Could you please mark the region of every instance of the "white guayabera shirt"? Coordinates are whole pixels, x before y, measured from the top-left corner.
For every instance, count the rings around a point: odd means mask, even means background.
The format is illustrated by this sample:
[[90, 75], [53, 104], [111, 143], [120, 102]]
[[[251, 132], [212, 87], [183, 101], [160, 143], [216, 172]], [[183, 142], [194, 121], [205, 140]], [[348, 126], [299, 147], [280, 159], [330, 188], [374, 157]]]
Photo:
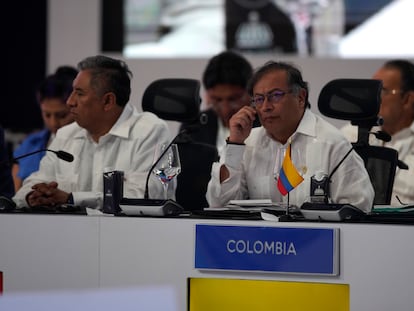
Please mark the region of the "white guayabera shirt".
[[[224, 149], [220, 159], [220, 163], [214, 163], [212, 169], [212, 177], [208, 185], [207, 199], [211, 207], [225, 206], [230, 200], [239, 199], [269, 199], [277, 203], [287, 203], [287, 196], [282, 196], [277, 188], [275, 174], [279, 172], [287, 145], [291, 142], [291, 158], [297, 169], [305, 180], [289, 193], [289, 204], [300, 206], [310, 198], [310, 181], [312, 176], [316, 174], [324, 174], [329, 175], [351, 148], [351, 144], [336, 127], [307, 109], [296, 131], [284, 146], [269, 137], [263, 127], [253, 128], [244, 145], [229, 145]], [[363, 162], [356, 152], [352, 151], [339, 167], [332, 177], [330, 185], [330, 197], [333, 203], [350, 203], [364, 211], [370, 211], [373, 205], [374, 191]], [[219, 178], [219, 172], [222, 164], [226, 165], [230, 173], [230, 177], [221, 184]]]
[[[109, 169], [124, 171], [124, 197], [143, 198], [146, 179], [154, 159], [155, 148], [157, 144], [170, 142], [170, 134], [167, 123], [150, 112], [139, 113], [132, 105], [127, 104], [119, 119], [108, 133], [100, 138], [98, 143], [94, 142], [85, 129], [81, 127], [75, 122], [58, 130], [56, 137], [48, 148], [52, 150], [61, 150], [71, 153], [74, 157], [74, 162], [66, 162], [59, 159], [52, 153], [46, 153], [40, 163], [39, 171], [35, 172], [25, 180], [22, 188], [18, 191], [13, 199], [19, 207], [27, 206], [25, 197], [31, 190], [32, 185], [43, 182], [57, 181], [59, 189], [68, 192], [72, 192], [75, 204], [92, 208], [102, 209], [103, 199], [103, 173]], [[162, 185], [155, 176], [150, 176], [149, 193], [150, 198], [163, 198], [163, 190]], [[173, 181], [168, 189], [174, 195], [177, 182]]]

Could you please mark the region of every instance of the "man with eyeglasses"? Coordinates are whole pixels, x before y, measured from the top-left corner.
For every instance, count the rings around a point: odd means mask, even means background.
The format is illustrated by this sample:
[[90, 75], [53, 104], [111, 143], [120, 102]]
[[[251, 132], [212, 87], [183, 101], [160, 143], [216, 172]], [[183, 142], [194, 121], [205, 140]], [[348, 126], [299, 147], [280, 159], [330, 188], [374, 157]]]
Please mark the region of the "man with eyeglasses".
[[[214, 163], [206, 197], [211, 207], [225, 206], [232, 199], [270, 199], [274, 202], [300, 206], [305, 202], [310, 200], [311, 176], [331, 176], [329, 183], [331, 203], [349, 203], [367, 212], [371, 210], [373, 204], [374, 192], [362, 160], [353, 149], [349, 142], [336, 127], [311, 112], [308, 97], [308, 85], [302, 78], [301, 72], [294, 66], [288, 63], [269, 61], [255, 72], [248, 86], [248, 90], [253, 105], [241, 108], [230, 120], [230, 133], [219, 163]], [[287, 195], [283, 196], [276, 185], [286, 150], [290, 150], [290, 156], [297, 171], [304, 179]], [[252, 128], [253, 121], [258, 116], [263, 127]]]
[[[369, 138], [370, 145], [386, 146], [397, 150], [399, 154], [399, 159], [409, 166], [409, 170], [397, 169], [395, 177], [391, 204], [397, 206], [401, 205], [401, 203], [414, 203], [414, 94], [414, 64], [406, 60], [400, 59], [394, 59], [384, 63], [382, 67], [373, 75], [373, 79], [381, 80], [383, 84], [383, 88], [381, 94], [381, 102], [379, 114], [383, 119], [383, 125], [380, 127], [374, 127], [372, 131], [382, 130], [391, 135], [391, 141], [387, 142], [377, 139], [373, 134]], [[349, 124], [340, 129], [351, 142], [357, 142], [357, 127]]]
[[[191, 133], [190, 136], [193, 141], [210, 144], [216, 146], [220, 152], [225, 143], [225, 139], [229, 133], [229, 121], [232, 115], [242, 107], [250, 104], [250, 99], [246, 89], [248, 81], [252, 74], [253, 70], [251, 64], [241, 55], [235, 52], [229, 51], [225, 51], [216, 55], [210, 59], [203, 73], [202, 81], [205, 92], [205, 101], [208, 109], [201, 113], [199, 120], [197, 120], [198, 130]], [[194, 126], [194, 124], [183, 124], [182, 129], [187, 128], [189, 125]], [[257, 120], [254, 126], [260, 126]]]

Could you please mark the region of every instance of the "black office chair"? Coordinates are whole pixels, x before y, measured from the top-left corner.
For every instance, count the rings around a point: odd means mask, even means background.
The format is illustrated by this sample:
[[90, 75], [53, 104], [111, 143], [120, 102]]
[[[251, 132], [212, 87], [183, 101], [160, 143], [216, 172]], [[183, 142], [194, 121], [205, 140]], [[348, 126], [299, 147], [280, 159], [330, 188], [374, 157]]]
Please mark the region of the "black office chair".
[[382, 120], [378, 115], [380, 105], [382, 84], [381, 80], [363, 79], [336, 79], [326, 84], [321, 91], [318, 100], [318, 106], [321, 113], [328, 117], [344, 120], [350, 120], [352, 124], [358, 126], [358, 142], [352, 143], [353, 147], [363, 160], [370, 177], [375, 193], [374, 204], [390, 204], [395, 174], [397, 166], [403, 168], [404, 164], [398, 160], [398, 152], [391, 148], [369, 145], [369, 135], [374, 135], [378, 138], [389, 142], [390, 136], [386, 133], [381, 131], [377, 132], [370, 132], [373, 126], [382, 124]]
[[[218, 160], [218, 152], [215, 146], [192, 141], [184, 131], [175, 140], [178, 146], [181, 163], [181, 172], [177, 177], [176, 201], [187, 211], [200, 210], [208, 206], [205, 196], [210, 177], [212, 163]], [[147, 87], [143, 94], [142, 105], [143, 110], [152, 112], [162, 119], [167, 120], [190, 123], [199, 118], [201, 101], [200, 96], [200, 82], [193, 79], [172, 78], [168, 79], [160, 79], [153, 82]]]

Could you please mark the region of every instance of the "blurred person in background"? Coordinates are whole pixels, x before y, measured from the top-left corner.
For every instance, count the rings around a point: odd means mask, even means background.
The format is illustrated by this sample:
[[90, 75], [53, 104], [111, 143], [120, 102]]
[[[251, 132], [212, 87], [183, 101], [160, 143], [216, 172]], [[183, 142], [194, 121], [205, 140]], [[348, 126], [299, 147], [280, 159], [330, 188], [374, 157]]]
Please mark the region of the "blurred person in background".
[[[391, 205], [399, 206], [402, 203], [414, 203], [414, 187], [413, 183], [414, 177], [414, 64], [407, 60], [401, 59], [394, 59], [386, 62], [381, 66], [373, 76], [373, 79], [381, 80], [383, 84], [381, 94], [381, 102], [379, 114], [383, 120], [383, 125], [380, 127], [374, 127], [371, 131], [383, 130], [391, 136], [391, 141], [385, 142], [371, 135], [368, 142], [372, 145], [383, 146], [392, 148], [398, 151], [399, 159], [409, 166], [408, 170], [397, 168], [394, 183]], [[350, 142], [356, 142], [358, 133], [357, 128], [358, 127], [348, 124], [341, 129]]]
[[[66, 103], [66, 101], [72, 91], [72, 83], [78, 72], [76, 68], [69, 66], [59, 66], [54, 73], [48, 76], [38, 86], [36, 92], [37, 99], [39, 103], [43, 121], [45, 126], [43, 130], [28, 135], [14, 151], [14, 158], [18, 157], [28, 153], [47, 148], [54, 137], [59, 128], [70, 123], [74, 120]], [[40, 161], [46, 151], [43, 151], [21, 159], [12, 165], [12, 172], [15, 190], [17, 191], [22, 185], [23, 180], [33, 172], [38, 170]]]
[[[210, 59], [203, 73], [202, 82], [205, 91], [204, 100], [208, 109], [202, 112], [197, 123], [199, 130], [192, 132], [190, 135], [193, 141], [214, 145], [218, 148], [219, 154], [225, 143], [225, 141], [229, 134], [229, 119], [242, 107], [250, 104], [250, 98], [247, 92], [247, 84], [253, 73], [253, 69], [248, 60], [238, 53], [230, 51], [226, 51], [216, 55]], [[193, 126], [195, 124], [183, 124], [181, 129], [185, 129], [189, 125]], [[261, 124], [256, 120], [254, 126], [258, 126]]]

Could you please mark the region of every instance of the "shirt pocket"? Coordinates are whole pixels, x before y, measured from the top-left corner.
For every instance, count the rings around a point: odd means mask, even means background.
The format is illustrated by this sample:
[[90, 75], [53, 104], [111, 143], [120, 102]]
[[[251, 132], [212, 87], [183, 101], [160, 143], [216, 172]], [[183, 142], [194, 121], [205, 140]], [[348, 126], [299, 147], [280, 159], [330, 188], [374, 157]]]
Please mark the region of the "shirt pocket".
[[405, 203], [410, 203], [414, 202], [414, 189], [413, 185], [414, 177], [414, 154], [409, 154], [404, 160], [403, 158], [404, 163], [408, 165], [409, 169], [405, 170], [399, 169], [395, 177], [394, 185], [393, 190], [395, 194], [399, 195], [401, 200]]
[[257, 176], [252, 179], [247, 179], [253, 181], [248, 183], [248, 191], [250, 199], [272, 199], [272, 195], [271, 194], [277, 186], [276, 187], [276, 182], [273, 176], [267, 176]]
[[[135, 198], [143, 198], [144, 196], [145, 186], [148, 173], [128, 172], [130, 173], [125, 173], [124, 179], [123, 190], [123, 195], [124, 197]], [[152, 183], [154, 183], [154, 176], [151, 172], [151, 174], [149, 177], [149, 183], [148, 187], [151, 188]]]

